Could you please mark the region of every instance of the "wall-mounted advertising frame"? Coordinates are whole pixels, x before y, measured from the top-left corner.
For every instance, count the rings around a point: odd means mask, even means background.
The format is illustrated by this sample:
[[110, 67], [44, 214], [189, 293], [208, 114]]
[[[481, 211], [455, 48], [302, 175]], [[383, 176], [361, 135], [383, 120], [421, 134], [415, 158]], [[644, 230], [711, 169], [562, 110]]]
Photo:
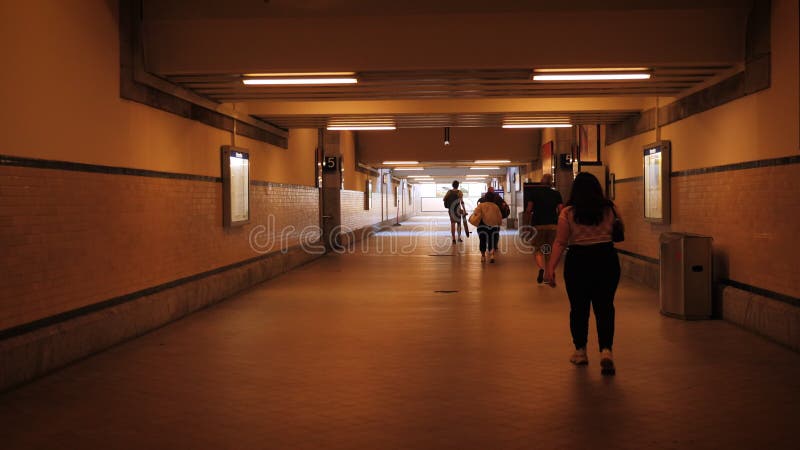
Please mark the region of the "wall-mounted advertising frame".
[[373, 186], [372, 179], [367, 179], [365, 185], [366, 183], [365, 190], [365, 197], [364, 210], [372, 210], [372, 202]]
[[223, 226], [228, 227], [233, 227], [250, 223], [250, 173], [249, 154], [246, 150], [230, 146], [222, 146], [221, 151], [223, 195]]
[[671, 159], [671, 142], [662, 140], [645, 146], [643, 150], [643, 167], [644, 175], [643, 179], [644, 195], [644, 220], [654, 224], [669, 224], [671, 209], [670, 181]]

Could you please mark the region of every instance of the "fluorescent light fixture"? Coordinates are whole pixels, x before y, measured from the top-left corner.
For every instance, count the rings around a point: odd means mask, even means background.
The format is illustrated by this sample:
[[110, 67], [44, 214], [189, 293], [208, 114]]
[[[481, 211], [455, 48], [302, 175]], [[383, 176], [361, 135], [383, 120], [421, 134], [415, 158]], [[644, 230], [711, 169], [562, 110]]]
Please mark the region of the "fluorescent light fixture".
[[470, 170], [498, 170], [501, 168], [497, 166], [483, 166], [481, 167], [470, 167]]
[[630, 68], [578, 68], [556, 69], [537, 69], [533, 71], [532, 80], [537, 81], [604, 81], [627, 80], [644, 80], [652, 78], [648, 68], [636, 67]]
[[246, 78], [242, 80], [244, 85], [255, 86], [296, 85], [319, 85], [342, 84], [356, 84], [358, 81], [353, 72], [315, 72], [313, 73], [272, 73], [244, 74]]
[[244, 74], [244, 76], [249, 77], [319, 77], [351, 77], [355, 76], [355, 72], [307, 72], [305, 73], [252, 73]]
[[342, 84], [355, 84], [358, 82], [356, 78], [326, 78], [311, 77], [307, 78], [276, 78], [272, 79], [268, 78], [256, 78], [243, 80], [243, 84], [250, 86], [261, 86], [284, 85], [319, 85]]
[[575, 74], [541, 75], [533, 75], [533, 81], [603, 81], [626, 80], [641, 80], [650, 79], [651, 75], [647, 73], [633, 73], [629, 74]]
[[356, 131], [368, 131], [391, 130], [396, 130], [396, 126], [392, 125], [330, 125], [332, 126], [327, 126], [326, 130], [333, 131], [345, 131], [349, 130]]
[[520, 128], [567, 128], [572, 127], [572, 124], [558, 123], [531, 123], [527, 124], [521, 123], [508, 123], [502, 125], [502, 128], [507, 128], [511, 129]]
[[383, 161], [382, 164], [385, 165], [416, 165], [420, 163], [417, 161]]
[[570, 117], [563, 115], [555, 115], [551, 116], [543, 115], [536, 115], [532, 116], [508, 116], [504, 118], [503, 123], [570, 123]]
[[408, 178], [418, 178], [422, 179], [429, 178], [427, 179], [433, 178], [429, 175], [409, 175]]
[[631, 68], [547, 68], [535, 69], [534, 72], [539, 73], [563, 73], [578, 72], [582, 73], [589, 72], [641, 72], [650, 70], [644, 67], [633, 67]]
[[425, 169], [421, 167], [420, 167], [397, 167], [393, 169], [396, 171], [421, 171]]
[[512, 161], [508, 160], [475, 160], [474, 163], [477, 164], [500, 164], [509, 163]]

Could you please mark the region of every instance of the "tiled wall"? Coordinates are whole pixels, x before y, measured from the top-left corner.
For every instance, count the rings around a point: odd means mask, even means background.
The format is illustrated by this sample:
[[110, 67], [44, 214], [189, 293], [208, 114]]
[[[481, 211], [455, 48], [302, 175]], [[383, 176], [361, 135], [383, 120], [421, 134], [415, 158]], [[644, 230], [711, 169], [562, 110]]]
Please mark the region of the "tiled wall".
[[255, 249], [250, 245], [250, 233], [258, 224], [286, 235], [285, 245], [297, 244], [300, 231], [314, 232], [319, 220], [318, 189], [310, 187], [255, 182], [251, 187], [251, 224], [243, 227], [224, 230], [222, 224], [221, 183], [212, 179], [205, 180], [123, 175], [23, 167], [0, 166], [0, 274], [0, 330], [9, 328], [258, 256], [264, 251], [280, 249], [280, 241], [268, 249], [268, 234], [258, 234]]
[[381, 205], [382, 197], [380, 193], [372, 193], [372, 208], [369, 210], [365, 210], [365, 193], [360, 191], [343, 190], [341, 193], [341, 224], [343, 228], [353, 231], [381, 222]]
[[[388, 215], [382, 220], [381, 213], [382, 209], [381, 202], [385, 201], [381, 193], [373, 193], [372, 206], [370, 210], [364, 210], [364, 192], [344, 190], [341, 193], [341, 220], [342, 226], [354, 231], [369, 226], [382, 222], [384, 220], [396, 220], [398, 209], [395, 205], [395, 195], [394, 191], [388, 193]], [[400, 214], [401, 220], [404, 215], [410, 215], [415, 213], [415, 206], [420, 205], [417, 198], [409, 204], [407, 191], [402, 194], [400, 209]]]
[[682, 231], [713, 236], [714, 242], [716, 276], [800, 298], [800, 271], [796, 256], [800, 254], [800, 225], [797, 220], [800, 215], [800, 181], [797, 164], [784, 165], [679, 176], [672, 177], [672, 224], [665, 226], [652, 225], [643, 221], [643, 186], [640, 180], [616, 184], [616, 201], [626, 222], [626, 241], [617, 245], [621, 249], [652, 258], [659, 258], [659, 234], [665, 231]]

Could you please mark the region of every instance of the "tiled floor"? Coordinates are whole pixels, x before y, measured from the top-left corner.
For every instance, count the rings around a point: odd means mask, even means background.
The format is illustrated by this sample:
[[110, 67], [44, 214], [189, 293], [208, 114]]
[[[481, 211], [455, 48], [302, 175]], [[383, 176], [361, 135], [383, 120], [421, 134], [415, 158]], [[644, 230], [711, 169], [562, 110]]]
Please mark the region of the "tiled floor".
[[[503, 449], [507, 448], [764, 449], [797, 448], [800, 413], [800, 356], [722, 321], [683, 322], [658, 315], [657, 293], [624, 281], [617, 296], [616, 377], [601, 377], [596, 353], [587, 368], [575, 368], [567, 362], [571, 347], [567, 323], [568, 306], [562, 283], [555, 289], [535, 285], [532, 257], [511, 249], [493, 265], [479, 263], [476, 237], [452, 249], [441, 218], [419, 218], [359, 245], [353, 254], [331, 255], [188, 318], [0, 396], [0, 448], [85, 449], [209, 449], [308, 448], [393, 449], [398, 448]], [[512, 234], [501, 237], [508, 245], [514, 240]], [[592, 326], [590, 346], [597, 345]]]

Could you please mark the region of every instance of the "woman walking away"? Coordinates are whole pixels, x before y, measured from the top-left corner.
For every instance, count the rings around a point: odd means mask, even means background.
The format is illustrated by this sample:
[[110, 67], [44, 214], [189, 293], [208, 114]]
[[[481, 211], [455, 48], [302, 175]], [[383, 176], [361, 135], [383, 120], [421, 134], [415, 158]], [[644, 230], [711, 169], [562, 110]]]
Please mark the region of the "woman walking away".
[[583, 171], [575, 177], [567, 207], [561, 211], [558, 219], [557, 232], [551, 259], [547, 266], [544, 279], [549, 284], [555, 287], [555, 270], [562, 256], [564, 249], [568, 249], [564, 266], [564, 278], [570, 303], [570, 328], [575, 349], [570, 361], [577, 365], [588, 364], [586, 349], [591, 304], [594, 311], [599, 344], [601, 373], [605, 375], [615, 375], [615, 367], [612, 354], [615, 314], [613, 302], [620, 275], [619, 261], [612, 239], [613, 223], [619, 215], [614, 204], [605, 198], [597, 178]]
[[489, 253], [490, 263], [495, 263], [495, 249], [498, 247], [500, 226], [502, 223], [502, 214], [497, 202], [502, 200], [499, 195], [493, 192], [488, 192], [485, 196], [485, 200], [477, 205], [470, 218], [470, 223], [476, 226], [480, 242], [479, 247], [481, 254], [481, 262], [485, 262], [487, 249]]

